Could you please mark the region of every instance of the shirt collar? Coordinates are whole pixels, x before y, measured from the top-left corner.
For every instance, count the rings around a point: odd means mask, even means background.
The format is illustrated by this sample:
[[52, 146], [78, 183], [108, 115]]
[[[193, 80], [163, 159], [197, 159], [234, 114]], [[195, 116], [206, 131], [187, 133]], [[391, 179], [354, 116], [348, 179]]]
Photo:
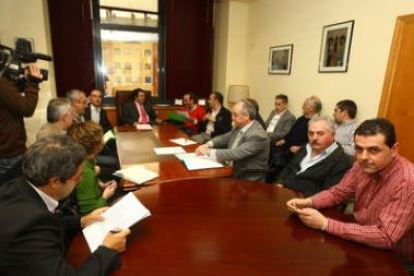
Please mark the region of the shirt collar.
[[47, 209], [52, 213], [55, 213], [55, 211], [58, 205], [58, 201], [56, 201], [56, 200], [45, 193], [32, 184], [30, 181], [26, 180], [26, 182], [30, 184], [31, 186], [41, 198], [46, 205]]
[[241, 128], [240, 132], [243, 133], [247, 132], [249, 128], [250, 128], [253, 123], [253, 121], [249, 122], [248, 124]]
[[[318, 156], [327, 156], [329, 155], [338, 148], [338, 144], [335, 142], [334, 141], [331, 145], [319, 154], [316, 156], [312, 158], [314, 158]], [[306, 148], [307, 152], [311, 153], [312, 151], [312, 149], [309, 143], [306, 146]]]

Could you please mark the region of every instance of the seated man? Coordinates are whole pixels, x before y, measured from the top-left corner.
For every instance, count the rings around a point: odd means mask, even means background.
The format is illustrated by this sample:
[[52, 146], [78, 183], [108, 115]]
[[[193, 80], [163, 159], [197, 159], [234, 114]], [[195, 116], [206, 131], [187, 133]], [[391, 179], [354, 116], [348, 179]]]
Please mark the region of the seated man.
[[72, 110], [71, 105], [69, 99], [65, 98], [56, 98], [50, 100], [47, 107], [47, 123], [43, 124], [39, 130], [36, 135], [36, 140], [40, 140], [40, 139], [54, 135], [60, 134], [62, 135], [66, 135], [68, 128], [72, 125], [73, 119]]
[[210, 108], [205, 115], [201, 124], [201, 130], [202, 132], [190, 138], [201, 144], [208, 141], [216, 136], [229, 132], [232, 128], [231, 121], [231, 115], [230, 111], [223, 106], [223, 95], [218, 92], [214, 92], [209, 96], [208, 103]]
[[126, 103], [123, 105], [121, 113], [121, 123], [126, 124], [132, 125], [141, 124], [155, 124], [157, 116], [154, 110], [151, 105], [146, 102], [146, 96], [145, 91], [140, 88], [133, 90], [133, 94], [134, 100]]
[[329, 118], [323, 117], [317, 117], [310, 120], [308, 130], [309, 143], [302, 147], [295, 155], [278, 176], [276, 182], [278, 186], [284, 186], [290, 189], [303, 193], [307, 195], [311, 195], [329, 188], [339, 182], [347, 171], [351, 168], [352, 164], [349, 156], [345, 154], [343, 148], [335, 142], [334, 138], [335, 134], [333, 122]]
[[112, 126], [107, 117], [106, 111], [102, 108], [103, 98], [102, 92], [96, 89], [91, 91], [90, 96], [90, 105], [86, 108], [84, 116], [85, 117], [85, 121], [92, 121], [100, 125], [103, 129], [104, 133], [112, 129]]
[[299, 149], [301, 146], [305, 145], [308, 141], [308, 123], [311, 118], [315, 116], [318, 116], [322, 108], [322, 104], [319, 98], [315, 96], [311, 96], [305, 100], [302, 106], [303, 116], [299, 117], [295, 122], [289, 132], [284, 139], [277, 141], [271, 145], [269, 163], [269, 167], [277, 169], [276, 175], [290, 160]]
[[[365, 121], [356, 129], [355, 134], [356, 161], [351, 169], [339, 183], [330, 189], [307, 198], [298, 198], [292, 199], [287, 202], [288, 209], [297, 214], [304, 224], [312, 228], [321, 230], [333, 235], [346, 239], [382, 249], [392, 249], [407, 265], [412, 267], [414, 263], [414, 170], [413, 164], [398, 154], [399, 145], [396, 141], [396, 136], [393, 124], [385, 119], [374, 119]], [[355, 198], [354, 222], [343, 222], [336, 219], [326, 217], [316, 209], [331, 207], [346, 201], [351, 198]]]
[[258, 121], [263, 128], [264, 130], [265, 128], [265, 122], [264, 122], [262, 117], [261, 116], [259, 111], [260, 109], [258, 102], [255, 99], [251, 98], [246, 98], [246, 100], [250, 102], [256, 109], [256, 116], [255, 120]]
[[87, 108], [87, 100], [84, 92], [76, 89], [71, 89], [73, 90], [69, 90], [66, 94], [66, 96], [70, 101], [72, 108], [73, 116], [73, 120], [77, 123], [84, 122], [85, 120], [84, 116], [86, 108]]
[[288, 98], [285, 94], [276, 95], [274, 105], [276, 110], [272, 110], [268, 118], [265, 123], [265, 128], [272, 144], [274, 144], [278, 141], [283, 139], [287, 135], [291, 129], [296, 119], [294, 115], [287, 109], [288, 105]]
[[233, 165], [236, 178], [264, 181], [264, 173], [248, 174], [244, 174], [242, 170], [249, 169], [267, 169], [269, 150], [269, 140], [266, 133], [260, 124], [254, 119], [256, 116], [256, 109], [251, 103], [246, 100], [242, 100], [233, 107], [232, 116], [235, 127], [232, 131], [214, 138], [206, 144], [200, 145], [196, 150], [196, 155], [206, 155], [220, 162], [227, 161]]
[[183, 97], [183, 103], [185, 107], [184, 110], [188, 112], [190, 119], [184, 122], [183, 126], [182, 127], [184, 131], [190, 135], [198, 133], [200, 130], [200, 125], [205, 115], [205, 111], [204, 108], [198, 105], [198, 100], [197, 96], [192, 93], [186, 93]]
[[99, 209], [89, 215], [82, 218], [78, 216], [62, 217], [54, 213], [59, 200], [69, 195], [75, 187], [81, 176], [85, 161], [85, 153], [81, 146], [67, 136], [60, 135], [45, 138], [38, 141], [29, 148], [23, 159], [23, 176], [5, 184], [0, 187], [0, 220], [5, 227], [0, 227], [0, 275], [41, 275], [46, 276], [91, 275], [108, 275], [120, 267], [120, 257], [119, 253], [125, 251], [126, 237], [131, 231], [127, 228], [117, 234], [108, 233], [100, 247], [95, 251], [91, 255], [79, 269], [75, 270], [64, 259], [67, 238], [71, 236], [82, 228], [96, 221], [103, 219], [101, 215], [104, 210]]
[[354, 142], [354, 133], [357, 126], [355, 119], [357, 111], [357, 107], [355, 103], [351, 100], [342, 100], [337, 103], [333, 115], [336, 124], [335, 139], [344, 149], [345, 153], [353, 157], [355, 153]]

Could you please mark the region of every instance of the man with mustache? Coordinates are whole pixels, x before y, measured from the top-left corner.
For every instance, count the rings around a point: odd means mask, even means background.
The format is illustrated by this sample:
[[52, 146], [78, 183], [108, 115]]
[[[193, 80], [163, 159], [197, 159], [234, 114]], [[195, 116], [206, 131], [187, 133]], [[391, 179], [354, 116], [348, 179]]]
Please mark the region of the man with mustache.
[[290, 189], [303, 193], [307, 195], [311, 195], [329, 188], [339, 182], [352, 165], [350, 159], [345, 153], [343, 149], [339, 144], [335, 142], [335, 134], [334, 125], [331, 119], [327, 117], [317, 117], [309, 120], [308, 131], [308, 143], [300, 148], [299, 150], [278, 176], [276, 182], [279, 187], [283, 186]]
[[[414, 275], [414, 215], [414, 168], [412, 163], [398, 154], [399, 145], [396, 141], [395, 129], [392, 123], [385, 119], [375, 119], [365, 121], [356, 129], [354, 138], [356, 153], [356, 161], [352, 168], [338, 184], [330, 189], [308, 198], [295, 198], [288, 201], [287, 206], [289, 210], [297, 214], [304, 224], [312, 228], [321, 230], [339, 237], [383, 249], [392, 249], [403, 260], [410, 275]], [[326, 217], [316, 209], [330, 207], [344, 202], [351, 198], [355, 198], [354, 223], [347, 223]]]

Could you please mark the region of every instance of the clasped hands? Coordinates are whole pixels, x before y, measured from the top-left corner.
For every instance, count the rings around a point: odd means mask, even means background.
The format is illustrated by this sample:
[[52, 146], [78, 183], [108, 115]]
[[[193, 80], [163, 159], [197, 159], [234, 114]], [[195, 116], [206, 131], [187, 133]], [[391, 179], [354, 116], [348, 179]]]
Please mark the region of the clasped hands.
[[328, 224], [328, 219], [317, 210], [313, 208], [313, 201], [309, 198], [296, 198], [289, 200], [286, 204], [289, 211], [297, 215], [304, 224], [314, 229], [325, 230]]

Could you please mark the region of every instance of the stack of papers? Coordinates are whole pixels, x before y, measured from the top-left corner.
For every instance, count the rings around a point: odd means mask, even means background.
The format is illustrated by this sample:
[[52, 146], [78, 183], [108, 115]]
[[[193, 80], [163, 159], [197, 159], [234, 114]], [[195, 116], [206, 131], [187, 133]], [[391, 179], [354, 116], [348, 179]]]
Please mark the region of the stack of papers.
[[115, 135], [113, 131], [114, 130], [108, 130], [104, 135], [103, 137], [105, 144], [110, 140], [113, 139], [115, 139]]
[[186, 151], [181, 147], [157, 147], [159, 148], [154, 148], [155, 153], [158, 155], [168, 155], [177, 154], [186, 153]]
[[137, 124], [136, 127], [138, 130], [151, 130], [153, 129], [151, 125], [149, 124]]
[[224, 165], [217, 161], [206, 156], [198, 156], [194, 153], [189, 153], [185, 154], [177, 154], [176, 157], [185, 165], [188, 170], [198, 170], [202, 169], [219, 168], [224, 167]]
[[114, 173], [114, 175], [120, 177], [129, 181], [137, 184], [141, 184], [145, 182], [155, 178], [159, 176], [158, 174], [150, 170], [145, 169], [143, 166], [134, 166], [125, 169], [119, 170]]
[[94, 252], [102, 243], [105, 237], [110, 231], [118, 228], [125, 229], [130, 227], [144, 218], [151, 215], [150, 211], [137, 199], [133, 193], [128, 193], [128, 194], [102, 214], [105, 220], [96, 222], [84, 228], [83, 233], [91, 252]]
[[170, 141], [179, 145], [184, 146], [190, 145], [197, 144], [196, 142], [185, 138], [179, 138], [177, 139], [171, 139]]

